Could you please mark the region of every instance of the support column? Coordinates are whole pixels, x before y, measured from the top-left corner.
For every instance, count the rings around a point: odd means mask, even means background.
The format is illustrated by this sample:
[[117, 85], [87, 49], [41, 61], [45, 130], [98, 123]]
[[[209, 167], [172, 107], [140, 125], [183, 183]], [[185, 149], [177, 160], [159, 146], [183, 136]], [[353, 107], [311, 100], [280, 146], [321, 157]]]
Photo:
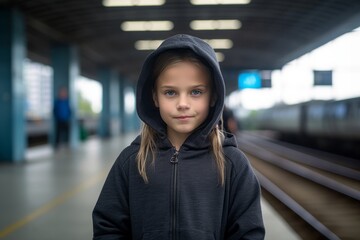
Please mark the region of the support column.
[[118, 73], [113, 71], [111, 74], [110, 83], [110, 92], [109, 90], [110, 96], [110, 117], [111, 115], [110, 126], [111, 136], [115, 136], [120, 134], [120, 90], [119, 75]]
[[119, 109], [120, 127], [120, 131], [123, 135], [125, 132], [126, 127], [125, 120], [124, 115], [125, 117], [124, 108], [125, 108], [124, 104], [124, 80], [121, 76], [119, 79]]
[[139, 128], [140, 122], [138, 116], [137, 117], [135, 106], [136, 106], [135, 99], [135, 88], [133, 84], [132, 84], [128, 81], [124, 79], [121, 79], [120, 84], [121, 82], [121, 115], [120, 113], [122, 125], [121, 126], [121, 132], [123, 133], [127, 133], [137, 131]]
[[[76, 148], [79, 142], [79, 130], [77, 103], [77, 99], [75, 87], [75, 82], [79, 76], [79, 72], [78, 53], [76, 47], [65, 44], [57, 44], [52, 47], [52, 52], [51, 56], [53, 71], [53, 91], [54, 101], [60, 89], [64, 87], [67, 88], [71, 111], [71, 117], [69, 131], [69, 143], [71, 148]], [[52, 144], [55, 141], [54, 136], [54, 129], [53, 127], [52, 136]]]
[[25, 89], [23, 75], [23, 65], [26, 53], [24, 21], [22, 13], [16, 9], [10, 8], [0, 8], [0, 110], [1, 108], [0, 127], [1, 131], [0, 138], [0, 161], [19, 162], [24, 160], [26, 144], [24, 104], [25, 106]]
[[140, 119], [137, 114], [136, 109], [136, 85], [134, 82], [128, 83], [128, 88], [130, 91], [133, 97], [133, 100], [130, 99], [133, 103], [132, 111], [128, 113], [128, 117], [130, 120], [132, 124], [131, 127], [131, 132], [134, 132], [139, 131], [140, 127]]
[[110, 137], [111, 135], [111, 130], [110, 126], [111, 122], [110, 105], [110, 91], [111, 73], [112, 75], [111, 70], [110, 70], [106, 68], [101, 68], [98, 72], [98, 79], [99, 81], [102, 85], [102, 109], [100, 118], [99, 133], [100, 137], [105, 138]]

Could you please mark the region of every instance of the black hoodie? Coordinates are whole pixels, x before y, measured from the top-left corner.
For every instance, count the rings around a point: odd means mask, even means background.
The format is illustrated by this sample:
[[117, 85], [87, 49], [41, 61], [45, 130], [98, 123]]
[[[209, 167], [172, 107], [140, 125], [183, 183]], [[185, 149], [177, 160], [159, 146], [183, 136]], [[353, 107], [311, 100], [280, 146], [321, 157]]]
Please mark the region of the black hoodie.
[[[110, 171], [93, 212], [94, 239], [108, 239], [161, 240], [174, 239], [178, 240], [247, 239], [264, 239], [264, 231], [260, 203], [260, 191], [258, 182], [246, 157], [237, 147], [234, 136], [229, 135], [225, 138], [223, 147], [226, 161], [226, 174], [224, 187], [219, 184], [218, 171], [213, 157], [208, 136], [212, 128], [219, 122], [223, 108], [225, 93], [224, 81], [213, 49], [201, 39], [187, 35], [176, 35], [165, 40], [158, 49], [148, 56], [144, 64], [138, 81], [137, 92], [137, 110], [139, 117], [156, 131], [159, 137], [157, 143], [158, 149], [156, 156], [155, 164], [148, 166], [147, 173], [150, 183], [145, 183], [137, 170], [136, 155], [139, 150], [140, 142], [140, 137], [136, 138], [132, 144], [123, 150]], [[152, 89], [154, 82], [152, 75], [153, 64], [158, 55], [169, 49], [190, 49], [212, 69], [213, 84], [217, 97], [216, 104], [209, 110], [209, 116], [202, 125], [189, 136], [177, 152], [166, 136], [166, 126], [153, 102]]]

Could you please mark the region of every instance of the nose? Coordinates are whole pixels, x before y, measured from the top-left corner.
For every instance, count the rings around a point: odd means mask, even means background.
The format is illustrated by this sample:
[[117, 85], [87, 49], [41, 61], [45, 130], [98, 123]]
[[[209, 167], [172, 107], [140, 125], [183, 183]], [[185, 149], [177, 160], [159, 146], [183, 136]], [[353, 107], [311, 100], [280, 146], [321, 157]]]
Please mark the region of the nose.
[[178, 99], [177, 108], [178, 110], [182, 110], [190, 108], [189, 107], [189, 103], [188, 98], [186, 94], [180, 94]]

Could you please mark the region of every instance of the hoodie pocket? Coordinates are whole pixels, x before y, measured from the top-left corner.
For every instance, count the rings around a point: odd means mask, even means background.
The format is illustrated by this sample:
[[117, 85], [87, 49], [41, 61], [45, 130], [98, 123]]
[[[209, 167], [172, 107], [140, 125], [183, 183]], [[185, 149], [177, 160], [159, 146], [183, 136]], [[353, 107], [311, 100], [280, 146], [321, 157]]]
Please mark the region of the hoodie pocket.
[[195, 229], [180, 229], [179, 235], [181, 240], [183, 239], [190, 240], [215, 240], [215, 237], [213, 232], [204, 231]]
[[142, 240], [160, 240], [164, 239], [165, 240], [170, 239], [170, 235], [168, 231], [153, 231], [149, 232], [145, 232], [142, 237]]
[[[192, 229], [180, 229], [178, 233], [178, 238], [176, 239], [183, 240], [215, 240], [215, 238], [214, 233], [200, 230]], [[171, 234], [167, 231], [153, 231], [149, 232], [145, 232], [142, 237], [142, 240], [166, 240], [171, 239]]]

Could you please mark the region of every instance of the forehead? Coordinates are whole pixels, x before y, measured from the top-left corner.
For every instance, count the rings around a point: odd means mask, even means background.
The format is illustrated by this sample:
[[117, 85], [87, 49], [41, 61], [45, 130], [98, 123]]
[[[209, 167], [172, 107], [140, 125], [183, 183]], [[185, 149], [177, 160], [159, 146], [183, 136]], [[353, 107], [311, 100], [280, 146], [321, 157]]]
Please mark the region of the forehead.
[[172, 83], [178, 82], [181, 83], [185, 83], [185, 82], [189, 83], [200, 84], [206, 84], [206, 85], [210, 84], [210, 75], [206, 67], [201, 64], [193, 62], [187, 61], [183, 61], [168, 65], [160, 74], [156, 81], [158, 86], [158, 84], [173, 82]]

